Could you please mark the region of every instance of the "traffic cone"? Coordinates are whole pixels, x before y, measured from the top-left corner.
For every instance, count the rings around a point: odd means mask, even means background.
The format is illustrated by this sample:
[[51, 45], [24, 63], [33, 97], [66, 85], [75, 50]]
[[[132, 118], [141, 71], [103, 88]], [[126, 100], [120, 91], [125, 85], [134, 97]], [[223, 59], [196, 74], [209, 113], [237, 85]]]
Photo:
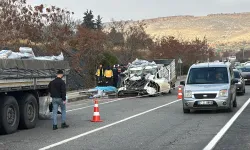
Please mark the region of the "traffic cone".
[[182, 92], [182, 86], [179, 86], [178, 89], [178, 94], [177, 98], [178, 100], [182, 100], [183, 97]]
[[100, 116], [98, 104], [98, 100], [95, 100], [94, 109], [93, 120], [92, 118], [91, 122], [102, 122], [102, 119], [101, 121]]

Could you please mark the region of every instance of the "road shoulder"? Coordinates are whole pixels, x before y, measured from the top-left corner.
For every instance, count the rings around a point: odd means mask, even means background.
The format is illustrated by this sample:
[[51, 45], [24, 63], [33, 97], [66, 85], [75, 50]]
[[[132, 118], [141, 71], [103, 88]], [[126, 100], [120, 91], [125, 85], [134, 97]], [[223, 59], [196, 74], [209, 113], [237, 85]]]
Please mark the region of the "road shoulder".
[[250, 120], [250, 105], [248, 105], [242, 113], [237, 119], [234, 123], [222, 138], [218, 143], [214, 149], [215, 150], [238, 150], [236, 149], [245, 150], [249, 150], [250, 148]]

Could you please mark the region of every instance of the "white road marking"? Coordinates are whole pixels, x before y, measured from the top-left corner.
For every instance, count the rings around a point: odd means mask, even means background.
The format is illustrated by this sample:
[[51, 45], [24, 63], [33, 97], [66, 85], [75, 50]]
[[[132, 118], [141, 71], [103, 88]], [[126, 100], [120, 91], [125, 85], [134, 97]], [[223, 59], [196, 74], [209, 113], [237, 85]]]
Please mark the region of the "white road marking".
[[[84, 102], [79, 101], [77, 102], [73, 102], [67, 103], [67, 107], [73, 107], [83, 105], [85, 105], [89, 102], [94, 101], [94, 99], [90, 99], [86, 100], [81, 100]], [[102, 99], [100, 100], [105, 101], [111, 100], [113, 99]], [[118, 98], [114, 99], [112, 100], [118, 100], [116, 99]]]
[[173, 104], [177, 102], [181, 102], [180, 100], [177, 100], [173, 101], [169, 103], [159, 106], [149, 110], [143, 112], [129, 117], [119, 121], [112, 123], [96, 129], [83, 133], [78, 135], [61, 141], [50, 145], [39, 149], [40, 150], [46, 150], [63, 144], [77, 139], [85, 136], [90, 134], [104, 129], [126, 121], [134, 118], [145, 114], [161, 108]]
[[[133, 97], [129, 98], [121, 98], [114, 100], [102, 103], [99, 103], [99, 105], [107, 104], [119, 101], [127, 99], [135, 98]], [[91, 107], [94, 107], [94, 105], [91, 105], [87, 106], [74, 109], [68, 110], [65, 112], [70, 112], [84, 109]]]
[[247, 100], [244, 104], [235, 114], [225, 125], [216, 135], [203, 150], [212, 150], [216, 145], [219, 141], [224, 135], [231, 126], [240, 115], [248, 105], [250, 103], [250, 99], [249, 97], [248, 102]]
[[[87, 104], [88, 103], [81, 103], [77, 104], [71, 103], [73, 104], [68, 103], [67, 106], [67, 107], [71, 107], [76, 106]], [[85, 102], [87, 102], [86, 100]]]

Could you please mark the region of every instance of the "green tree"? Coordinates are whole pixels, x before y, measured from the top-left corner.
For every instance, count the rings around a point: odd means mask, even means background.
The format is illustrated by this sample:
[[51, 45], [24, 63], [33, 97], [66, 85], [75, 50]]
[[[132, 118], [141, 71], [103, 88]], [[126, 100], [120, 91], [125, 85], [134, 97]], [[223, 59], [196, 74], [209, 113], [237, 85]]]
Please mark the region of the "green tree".
[[111, 52], [107, 51], [102, 54], [103, 55], [101, 63], [105, 66], [112, 66], [119, 63], [119, 62], [118, 58]]
[[82, 26], [90, 29], [95, 29], [95, 23], [94, 16], [92, 10], [87, 10], [84, 14]]
[[96, 21], [96, 29], [101, 30], [102, 30], [103, 26], [102, 21], [102, 17], [101, 19], [100, 15], [98, 15]]

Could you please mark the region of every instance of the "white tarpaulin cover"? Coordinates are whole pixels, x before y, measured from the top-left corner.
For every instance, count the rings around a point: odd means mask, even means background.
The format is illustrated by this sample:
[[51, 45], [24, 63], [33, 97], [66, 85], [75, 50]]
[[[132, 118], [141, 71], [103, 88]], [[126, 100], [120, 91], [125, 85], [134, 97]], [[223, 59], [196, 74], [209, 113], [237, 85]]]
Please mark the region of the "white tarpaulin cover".
[[33, 59], [40, 60], [64, 60], [64, 57], [62, 51], [61, 54], [57, 56], [44, 56], [36, 57]]
[[130, 64], [129, 63], [129, 67], [137, 67], [141, 66], [141, 67], [155, 65], [157, 64], [153, 61], [154, 62], [148, 62], [150, 61], [137, 59], [135, 60]]
[[10, 50], [1, 50], [0, 53], [0, 59], [30, 59], [43, 60], [60, 61], [64, 60], [64, 57], [62, 52], [59, 56], [43, 56], [37, 57], [35, 56], [33, 51], [32, 48], [26, 47], [20, 47], [19, 50], [19, 52], [14, 52]]

